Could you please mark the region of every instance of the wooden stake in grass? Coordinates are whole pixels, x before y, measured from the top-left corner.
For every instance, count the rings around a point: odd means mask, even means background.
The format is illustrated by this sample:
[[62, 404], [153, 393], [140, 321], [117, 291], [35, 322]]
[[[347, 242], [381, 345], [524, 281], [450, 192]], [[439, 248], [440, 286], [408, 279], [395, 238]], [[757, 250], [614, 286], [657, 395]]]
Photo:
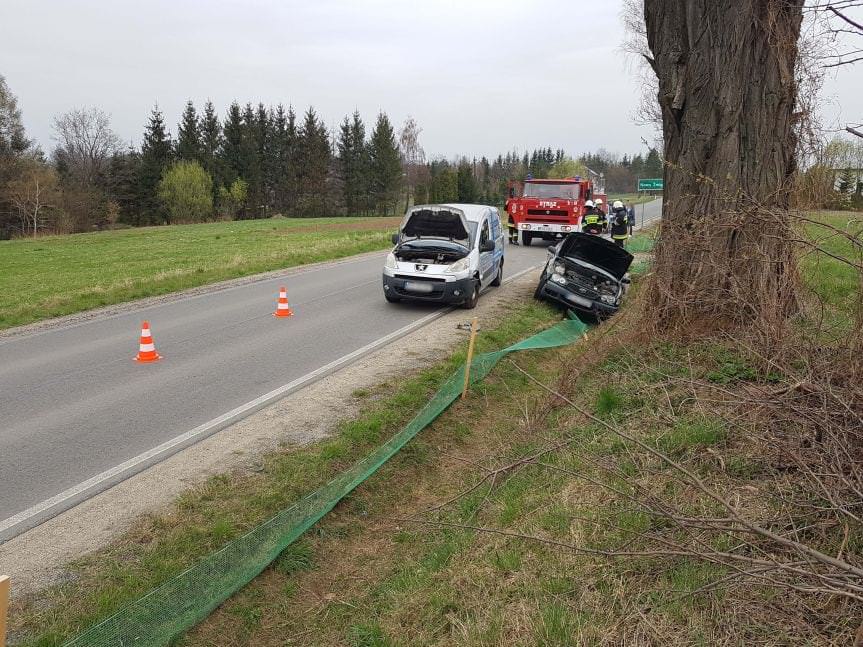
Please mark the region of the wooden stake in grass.
[[471, 323], [470, 329], [471, 331], [468, 352], [464, 373], [464, 384], [461, 399], [466, 399], [469, 386], [470, 372], [474, 350], [476, 336], [478, 329], [478, 318], [474, 317]]
[[0, 576], [0, 647], [6, 647], [7, 616], [8, 612], [10, 588], [10, 580], [8, 576]]

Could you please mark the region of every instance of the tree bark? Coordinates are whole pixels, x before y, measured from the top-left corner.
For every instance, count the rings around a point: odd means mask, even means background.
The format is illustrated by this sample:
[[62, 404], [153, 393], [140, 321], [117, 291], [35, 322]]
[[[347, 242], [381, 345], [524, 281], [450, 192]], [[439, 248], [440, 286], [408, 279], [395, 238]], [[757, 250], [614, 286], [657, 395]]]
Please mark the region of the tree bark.
[[662, 114], [665, 162], [662, 237], [657, 249], [652, 301], [660, 327], [688, 326], [705, 319], [722, 324], [738, 325], [763, 316], [784, 316], [793, 305], [793, 252], [790, 241], [789, 190], [795, 169], [796, 140], [794, 133], [796, 90], [794, 72], [804, 0], [643, 0], [651, 64], [658, 78], [658, 99]]

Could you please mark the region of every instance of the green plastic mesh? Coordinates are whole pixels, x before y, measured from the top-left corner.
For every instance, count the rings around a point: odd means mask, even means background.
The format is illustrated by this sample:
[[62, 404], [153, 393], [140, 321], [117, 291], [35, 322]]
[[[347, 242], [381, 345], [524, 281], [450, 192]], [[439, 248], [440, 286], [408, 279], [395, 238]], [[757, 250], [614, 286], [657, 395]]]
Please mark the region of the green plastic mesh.
[[[443, 385], [419, 413], [386, 443], [326, 484], [240, 538], [236, 539], [105, 620], [65, 643], [63, 647], [155, 647], [164, 645], [208, 616], [214, 609], [263, 571], [282, 551], [331, 510], [343, 498], [374, 473], [460, 396], [464, 379], [463, 365]], [[578, 320], [567, 320], [505, 349], [476, 356], [471, 365], [471, 383], [482, 380], [502, 357], [513, 351], [550, 348], [570, 344], [582, 335], [587, 327]]]

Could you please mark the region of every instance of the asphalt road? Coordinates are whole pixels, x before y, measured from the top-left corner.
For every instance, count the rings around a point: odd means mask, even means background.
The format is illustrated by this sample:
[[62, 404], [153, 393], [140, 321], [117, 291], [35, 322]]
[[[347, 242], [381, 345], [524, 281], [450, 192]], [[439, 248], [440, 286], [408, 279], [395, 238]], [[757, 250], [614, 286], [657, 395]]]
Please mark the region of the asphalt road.
[[[380, 289], [383, 254], [311, 268], [286, 278], [269, 279], [46, 331], [0, 340], [0, 541], [6, 540], [190, 444], [428, 321], [443, 309], [421, 304], [387, 304]], [[505, 277], [541, 264], [546, 257], [544, 246], [537, 244], [531, 247], [507, 246]], [[165, 359], [149, 366], [135, 363], [140, 322], [150, 321], [157, 350]], [[271, 315], [281, 284], [286, 284], [294, 318], [278, 319]], [[646, 205], [646, 221], [660, 216], [659, 201]]]

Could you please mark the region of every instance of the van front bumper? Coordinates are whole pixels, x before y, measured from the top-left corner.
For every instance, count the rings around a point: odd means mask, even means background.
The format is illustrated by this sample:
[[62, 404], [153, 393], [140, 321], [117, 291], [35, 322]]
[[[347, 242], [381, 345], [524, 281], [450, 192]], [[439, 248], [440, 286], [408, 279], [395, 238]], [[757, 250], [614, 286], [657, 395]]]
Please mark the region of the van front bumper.
[[390, 276], [383, 274], [383, 289], [385, 294], [393, 298], [445, 303], [460, 303], [470, 297], [476, 280], [470, 277], [453, 281], [437, 280], [432, 280], [428, 278], [401, 276]]

